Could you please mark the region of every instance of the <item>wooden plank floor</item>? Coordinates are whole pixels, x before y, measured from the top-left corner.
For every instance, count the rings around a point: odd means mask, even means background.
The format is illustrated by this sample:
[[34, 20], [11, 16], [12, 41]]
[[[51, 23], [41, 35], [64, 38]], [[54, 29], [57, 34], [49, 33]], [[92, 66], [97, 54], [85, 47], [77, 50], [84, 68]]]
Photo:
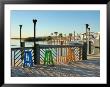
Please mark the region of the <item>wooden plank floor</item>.
[[72, 62], [68, 64], [57, 65], [53, 66], [46, 66], [42, 65], [36, 66], [30, 68], [14, 67], [11, 68], [11, 76], [14, 77], [99, 77], [100, 75], [100, 59], [98, 58], [93, 58], [95, 59], [84, 60], [82, 61]]

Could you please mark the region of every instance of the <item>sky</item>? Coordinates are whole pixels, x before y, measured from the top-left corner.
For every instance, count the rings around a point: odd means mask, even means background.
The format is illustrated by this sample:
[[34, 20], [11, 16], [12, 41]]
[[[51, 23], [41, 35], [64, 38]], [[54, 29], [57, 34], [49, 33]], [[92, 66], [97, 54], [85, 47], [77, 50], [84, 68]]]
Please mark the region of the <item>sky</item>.
[[20, 29], [19, 30], [19, 25], [23, 25], [22, 28], [22, 37], [33, 37], [34, 35], [34, 25], [32, 20], [35, 19], [37, 19], [36, 28], [36, 37], [39, 36], [47, 36], [51, 35], [51, 33], [55, 32], [62, 33], [68, 35], [70, 33], [74, 33], [74, 31], [77, 33], [84, 33], [86, 30], [85, 24], [89, 24], [91, 26], [89, 26], [92, 32], [100, 32], [100, 11], [98, 10], [12, 10], [11, 13], [10, 24], [11, 22], [11, 38], [15, 37], [19, 37]]

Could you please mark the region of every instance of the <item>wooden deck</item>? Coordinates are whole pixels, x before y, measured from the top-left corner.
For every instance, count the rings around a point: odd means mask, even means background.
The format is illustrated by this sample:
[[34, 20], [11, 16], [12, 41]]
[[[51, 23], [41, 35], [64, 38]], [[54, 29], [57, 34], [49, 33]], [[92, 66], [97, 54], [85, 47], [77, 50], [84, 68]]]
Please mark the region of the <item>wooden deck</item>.
[[99, 77], [100, 75], [100, 59], [98, 58], [93, 58], [91, 59], [81, 61], [73, 62], [72, 62], [68, 64], [64, 64], [52, 66], [46, 66], [42, 65], [36, 66], [30, 68], [14, 67], [11, 68], [11, 76], [14, 77]]

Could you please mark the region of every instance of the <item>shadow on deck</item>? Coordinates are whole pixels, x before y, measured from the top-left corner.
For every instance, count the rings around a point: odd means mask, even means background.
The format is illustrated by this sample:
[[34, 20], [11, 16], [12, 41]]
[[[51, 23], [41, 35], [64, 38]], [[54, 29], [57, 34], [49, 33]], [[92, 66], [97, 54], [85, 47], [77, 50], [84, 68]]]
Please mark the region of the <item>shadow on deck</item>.
[[94, 58], [92, 59], [80, 61], [72, 62], [68, 64], [64, 64], [51, 66], [46, 66], [42, 65], [36, 66], [30, 68], [14, 67], [11, 68], [11, 76], [14, 77], [99, 77], [100, 75], [100, 59], [98, 58]]

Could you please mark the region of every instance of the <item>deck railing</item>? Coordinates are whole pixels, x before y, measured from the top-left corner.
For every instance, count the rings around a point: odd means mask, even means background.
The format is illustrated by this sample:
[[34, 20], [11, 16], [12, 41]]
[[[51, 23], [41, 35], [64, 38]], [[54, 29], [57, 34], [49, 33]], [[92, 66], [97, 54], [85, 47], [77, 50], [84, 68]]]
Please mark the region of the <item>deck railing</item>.
[[24, 54], [24, 50], [31, 51], [32, 53], [32, 58], [34, 63], [34, 54], [33, 47], [19, 47], [17, 48], [11, 48], [11, 66], [22, 66], [23, 64]]
[[45, 52], [49, 50], [52, 52], [52, 56], [53, 58], [54, 64], [58, 64], [65, 63], [73, 61], [81, 60], [82, 58], [82, 45], [78, 45], [80, 44], [76, 45], [38, 45], [37, 48], [38, 51], [36, 52], [40, 51], [39, 52], [37, 56], [37, 58], [39, 58], [43, 60], [39, 62], [42, 64], [44, 64], [44, 60], [46, 56], [45, 57]]
[[[49, 62], [53, 62], [55, 64], [69, 63], [69, 62], [82, 60], [87, 59], [87, 46], [86, 44], [82, 44], [66, 45], [42, 45], [36, 44], [35, 48], [34, 47], [25, 47], [15, 48], [11, 48], [11, 66], [22, 66], [23, 64], [24, 54], [24, 50], [26, 50], [31, 51], [32, 55], [33, 63], [34, 65], [36, 61], [36, 64], [46, 64], [46, 61], [48, 65], [49, 64], [51, 63]], [[52, 57], [52, 60], [48, 60], [46, 58], [46, 57], [50, 57], [48, 59], [51, 57]], [[36, 54], [35, 58], [34, 56], [34, 48], [36, 53]], [[51, 55], [47, 53], [50, 52], [51, 52]]]

